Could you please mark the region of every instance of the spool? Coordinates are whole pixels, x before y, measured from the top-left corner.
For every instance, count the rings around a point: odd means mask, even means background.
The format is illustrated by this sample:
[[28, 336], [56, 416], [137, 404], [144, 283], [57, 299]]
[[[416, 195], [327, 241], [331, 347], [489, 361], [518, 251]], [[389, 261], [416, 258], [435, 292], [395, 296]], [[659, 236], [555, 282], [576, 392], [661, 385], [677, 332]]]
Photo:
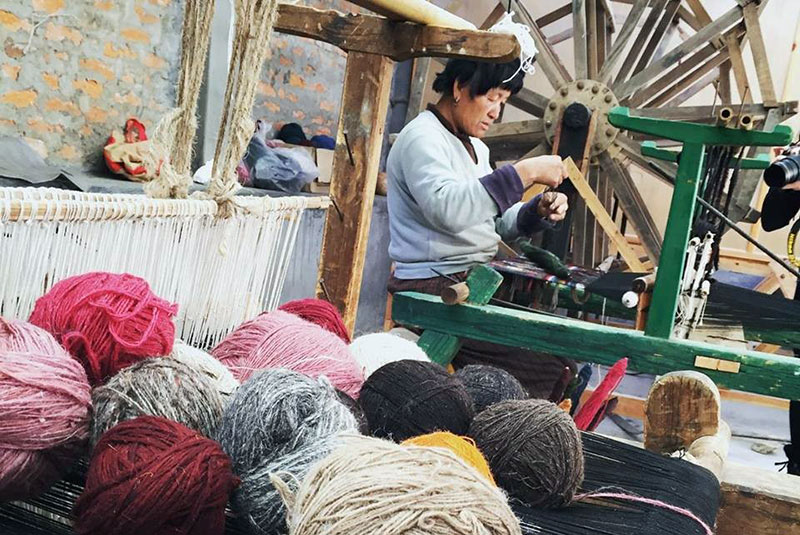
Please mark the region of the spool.
[[462, 304], [462, 303], [466, 302], [470, 294], [469, 287], [466, 282], [456, 283], [443, 289], [440, 296], [443, 302], [448, 305]]

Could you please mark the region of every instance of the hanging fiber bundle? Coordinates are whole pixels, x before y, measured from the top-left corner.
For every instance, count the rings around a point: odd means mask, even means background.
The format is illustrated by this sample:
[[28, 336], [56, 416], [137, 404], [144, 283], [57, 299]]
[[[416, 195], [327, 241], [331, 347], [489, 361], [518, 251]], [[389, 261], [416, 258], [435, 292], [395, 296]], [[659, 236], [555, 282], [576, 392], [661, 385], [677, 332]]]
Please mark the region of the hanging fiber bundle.
[[468, 464], [446, 449], [399, 445], [368, 437], [346, 437], [343, 445], [316, 465], [294, 493], [275, 474], [274, 480], [287, 504], [290, 535], [317, 535], [330, 534], [371, 535], [390, 532], [397, 535], [517, 535], [521, 533], [518, 521], [509, 507], [505, 495]]
[[473, 401], [476, 414], [492, 405], [501, 401], [526, 399], [528, 396], [523, 386], [513, 375], [497, 367], [486, 365], [475, 364], [466, 366], [456, 371], [455, 375], [463, 382]]
[[285, 367], [312, 377], [326, 376], [334, 386], [342, 390], [352, 397], [357, 398], [363, 382], [363, 374], [343, 341], [335, 335], [316, 325], [287, 312], [279, 310], [265, 313], [241, 325], [212, 350], [212, 355], [229, 368], [235, 377], [243, 382], [258, 369]]
[[350, 350], [353, 356], [362, 368], [366, 379], [380, 367], [391, 362], [402, 360], [413, 360], [425, 362], [431, 362], [425, 352], [415, 343], [389, 333], [380, 332], [364, 335], [357, 338], [350, 344]]
[[91, 431], [91, 442], [95, 445], [104, 433], [121, 422], [143, 416], [153, 416], [162, 417], [182, 424], [208, 437], [213, 437], [222, 416], [223, 402], [212, 380], [185, 364], [170, 358], [151, 358], [128, 367], [114, 376], [104, 385], [95, 388], [92, 393], [94, 412]]
[[75, 505], [75, 530], [80, 535], [138, 535], [146, 533], [156, 535], [179, 533], [190, 535], [222, 535], [225, 524], [225, 508], [230, 493], [238, 482], [231, 469], [231, 462], [217, 443], [178, 423], [158, 417], [144, 416], [118, 424], [102, 437], [95, 448], [88, 471], [85, 489]]
[[475, 444], [474, 440], [468, 437], [463, 437], [447, 432], [435, 432], [409, 439], [402, 442], [403, 445], [411, 445], [425, 447], [435, 447], [448, 449], [457, 455], [460, 459], [464, 460], [494, 485], [496, 485], [489, 466], [485, 458]]
[[325, 456], [337, 446], [339, 432], [356, 432], [357, 426], [356, 419], [340, 401], [334, 388], [324, 378], [314, 379], [284, 368], [261, 371], [255, 374], [239, 388], [226, 409], [217, 438], [224, 450], [232, 459], [235, 472], [240, 476], [242, 481], [233, 498], [234, 509], [249, 525], [253, 533], [274, 533], [284, 527], [284, 506], [270, 479], [271, 472], [289, 473], [293, 481], [302, 479], [314, 463]]
[[212, 356], [206, 352], [186, 344], [179, 340], [176, 340], [170, 357], [189, 366], [210, 379], [214, 384], [221, 397], [225, 404], [238, 387], [240, 383], [225, 366]]
[[144, 358], [168, 354], [172, 349], [176, 331], [171, 318], [177, 313], [177, 306], [157, 297], [151, 290], [146, 281], [134, 275], [92, 272], [65, 279], [55, 284], [49, 292], [37, 300], [29, 322], [48, 331], [77, 359], [83, 364], [92, 385], [100, 384], [120, 370]]
[[404, 360], [386, 364], [373, 373], [364, 384], [359, 401], [365, 413], [371, 434], [378, 437], [402, 441], [415, 436], [436, 431], [448, 431], [461, 435], [466, 434], [474, 414], [471, 398], [460, 380], [449, 374], [439, 365], [429, 362]]
[[568, 414], [549, 401], [530, 399], [505, 401], [493, 405], [476, 416], [469, 430], [469, 434], [486, 457], [497, 481], [510, 495], [528, 505], [536, 507], [561, 507], [571, 503], [583, 479], [584, 463], [580, 434]]
[[338, 309], [332, 304], [327, 301], [319, 299], [300, 299], [287, 302], [279, 307], [280, 310], [296, 315], [305, 320], [315, 324], [335, 334], [346, 343], [350, 343], [351, 339], [349, 334]]
[[81, 450], [88, 436], [91, 402], [89, 385], [84, 369], [56, 341], [49, 333], [28, 323], [0, 318], [0, 502], [34, 496], [48, 487], [64, 473]]

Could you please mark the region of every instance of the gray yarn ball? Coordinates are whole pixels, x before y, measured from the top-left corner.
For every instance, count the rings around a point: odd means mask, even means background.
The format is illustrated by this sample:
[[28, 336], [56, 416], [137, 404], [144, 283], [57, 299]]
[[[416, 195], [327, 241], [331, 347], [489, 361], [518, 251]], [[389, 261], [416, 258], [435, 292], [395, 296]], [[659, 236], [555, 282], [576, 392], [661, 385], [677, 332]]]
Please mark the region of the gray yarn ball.
[[214, 435], [222, 417], [223, 401], [214, 383], [210, 378], [187, 365], [171, 358], [147, 358], [110, 377], [107, 383], [94, 389], [92, 393], [93, 415], [91, 430], [92, 448], [105, 432], [120, 422], [146, 415], [163, 417], [185, 425], [209, 437]]
[[528, 395], [521, 383], [507, 371], [493, 366], [485, 365], [468, 365], [456, 371], [455, 376], [461, 380], [472, 398], [476, 414], [494, 404], [502, 401], [527, 399]]
[[284, 479], [299, 483], [314, 463], [329, 454], [338, 444], [338, 436], [340, 432], [356, 433], [358, 428], [355, 417], [340, 400], [336, 391], [324, 377], [313, 379], [286, 368], [261, 370], [240, 386], [224, 411], [223, 420], [216, 438], [233, 462], [234, 471], [242, 480], [231, 502], [235, 511], [246, 520], [251, 532], [261, 534], [283, 533], [287, 531], [283, 501], [270, 481], [270, 473], [280, 473]]

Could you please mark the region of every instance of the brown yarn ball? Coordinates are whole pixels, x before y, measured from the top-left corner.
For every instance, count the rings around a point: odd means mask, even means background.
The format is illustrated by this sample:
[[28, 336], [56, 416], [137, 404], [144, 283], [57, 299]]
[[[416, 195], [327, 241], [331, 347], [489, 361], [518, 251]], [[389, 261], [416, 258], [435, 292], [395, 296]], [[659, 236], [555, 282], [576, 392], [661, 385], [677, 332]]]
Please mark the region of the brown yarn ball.
[[476, 416], [471, 424], [469, 433], [487, 459], [497, 482], [508, 494], [524, 503], [534, 507], [551, 508], [569, 505], [583, 480], [584, 472], [584, 461], [581, 437], [573, 421], [568, 414], [549, 401], [534, 399], [504, 401], [491, 406]]

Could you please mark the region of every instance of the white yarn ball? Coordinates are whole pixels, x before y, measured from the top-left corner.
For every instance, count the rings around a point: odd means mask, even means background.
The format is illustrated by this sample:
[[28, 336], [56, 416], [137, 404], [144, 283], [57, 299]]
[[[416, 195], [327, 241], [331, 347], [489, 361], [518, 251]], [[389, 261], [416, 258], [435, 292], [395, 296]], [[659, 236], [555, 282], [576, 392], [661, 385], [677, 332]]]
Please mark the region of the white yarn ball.
[[230, 397], [240, 385], [239, 381], [234, 377], [228, 368], [207, 352], [193, 347], [177, 339], [173, 346], [172, 352], [169, 356], [197, 370], [210, 378], [223, 398], [223, 402], [227, 402]]
[[350, 345], [351, 353], [362, 368], [366, 379], [376, 370], [386, 364], [401, 360], [412, 360], [429, 362], [427, 355], [420, 347], [413, 342], [389, 333], [381, 332], [361, 336], [355, 339]]

